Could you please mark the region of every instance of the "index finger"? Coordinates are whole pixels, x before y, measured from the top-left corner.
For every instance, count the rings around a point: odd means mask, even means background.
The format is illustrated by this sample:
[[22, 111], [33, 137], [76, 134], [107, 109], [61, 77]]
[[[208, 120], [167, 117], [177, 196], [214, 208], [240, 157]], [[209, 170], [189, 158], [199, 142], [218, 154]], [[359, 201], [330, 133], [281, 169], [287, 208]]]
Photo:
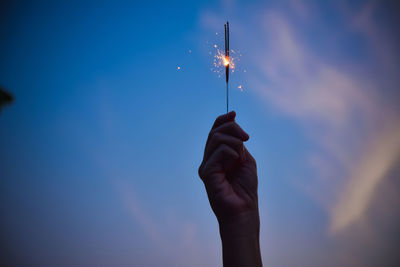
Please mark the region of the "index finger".
[[216, 119], [212, 127], [212, 129], [216, 128], [225, 123], [225, 122], [234, 121], [235, 117], [236, 117], [236, 113], [235, 111], [231, 111], [231, 112], [221, 115], [218, 117]]

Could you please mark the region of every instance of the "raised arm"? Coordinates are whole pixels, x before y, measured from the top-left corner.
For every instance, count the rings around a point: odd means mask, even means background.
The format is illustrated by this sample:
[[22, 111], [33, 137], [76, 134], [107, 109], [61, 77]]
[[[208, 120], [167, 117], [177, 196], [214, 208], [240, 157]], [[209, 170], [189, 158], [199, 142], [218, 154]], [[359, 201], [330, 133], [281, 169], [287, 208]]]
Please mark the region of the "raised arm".
[[203, 160], [199, 168], [199, 176], [203, 180], [211, 207], [215, 214], [218, 220], [223, 252], [223, 265], [226, 267], [241, 266], [245, 267], [262, 266], [259, 243], [259, 232], [260, 224], [259, 219], [257, 185], [258, 185], [257, 176], [256, 161], [247, 150], [243, 143], [249, 139], [249, 135], [235, 122], [236, 113], [233, 111], [217, 118], [210, 132], [206, 143]]

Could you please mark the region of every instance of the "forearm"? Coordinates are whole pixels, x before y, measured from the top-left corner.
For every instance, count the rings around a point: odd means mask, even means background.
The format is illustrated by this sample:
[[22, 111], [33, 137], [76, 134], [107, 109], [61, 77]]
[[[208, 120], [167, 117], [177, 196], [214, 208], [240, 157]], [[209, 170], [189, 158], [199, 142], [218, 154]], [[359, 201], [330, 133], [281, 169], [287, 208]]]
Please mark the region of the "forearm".
[[258, 210], [253, 212], [249, 212], [240, 216], [237, 220], [230, 222], [220, 222], [219, 225], [223, 251], [223, 266], [226, 267], [257, 267], [262, 266], [261, 256], [259, 242], [259, 234], [260, 224]]

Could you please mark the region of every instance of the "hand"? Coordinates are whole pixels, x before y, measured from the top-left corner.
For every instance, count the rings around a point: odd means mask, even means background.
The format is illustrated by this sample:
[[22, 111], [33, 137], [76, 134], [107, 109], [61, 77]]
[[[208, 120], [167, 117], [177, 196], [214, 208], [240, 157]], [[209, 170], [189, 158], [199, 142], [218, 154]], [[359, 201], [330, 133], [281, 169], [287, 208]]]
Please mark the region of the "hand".
[[199, 174], [205, 185], [210, 204], [220, 224], [228, 224], [240, 219], [247, 214], [254, 214], [258, 218], [257, 174], [256, 163], [254, 159], [244, 146], [243, 142], [249, 139], [248, 135], [235, 121], [236, 112], [232, 111], [217, 118], [210, 132], [206, 143], [203, 160], [199, 168]]
[[242, 266], [253, 267], [261, 267], [262, 263], [259, 242], [259, 231], [260, 225], [259, 220], [257, 186], [258, 185], [256, 163], [254, 159], [242, 143], [250, 138], [248, 134], [242, 130], [235, 120], [236, 113], [233, 111], [217, 118], [209, 134], [204, 153], [203, 160], [199, 168], [199, 174], [205, 185], [210, 204], [219, 222], [223, 254], [223, 263], [224, 267], [237, 267]]

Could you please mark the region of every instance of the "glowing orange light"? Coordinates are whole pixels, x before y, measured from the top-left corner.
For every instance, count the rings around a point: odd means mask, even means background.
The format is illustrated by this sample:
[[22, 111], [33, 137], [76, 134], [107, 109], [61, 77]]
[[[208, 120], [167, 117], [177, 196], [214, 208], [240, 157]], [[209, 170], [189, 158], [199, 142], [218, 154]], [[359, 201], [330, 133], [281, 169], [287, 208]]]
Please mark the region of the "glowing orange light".
[[229, 65], [229, 67], [233, 72], [233, 70], [235, 67], [235, 58], [233, 57], [227, 57], [225, 56], [223, 51], [219, 49], [217, 49], [216, 53], [214, 56], [214, 62], [215, 72], [224, 71], [224, 70], [218, 68], [222, 66], [225, 67]]
[[230, 65], [229, 64], [229, 55], [228, 57], [224, 57], [223, 60], [223, 64], [226, 66]]

